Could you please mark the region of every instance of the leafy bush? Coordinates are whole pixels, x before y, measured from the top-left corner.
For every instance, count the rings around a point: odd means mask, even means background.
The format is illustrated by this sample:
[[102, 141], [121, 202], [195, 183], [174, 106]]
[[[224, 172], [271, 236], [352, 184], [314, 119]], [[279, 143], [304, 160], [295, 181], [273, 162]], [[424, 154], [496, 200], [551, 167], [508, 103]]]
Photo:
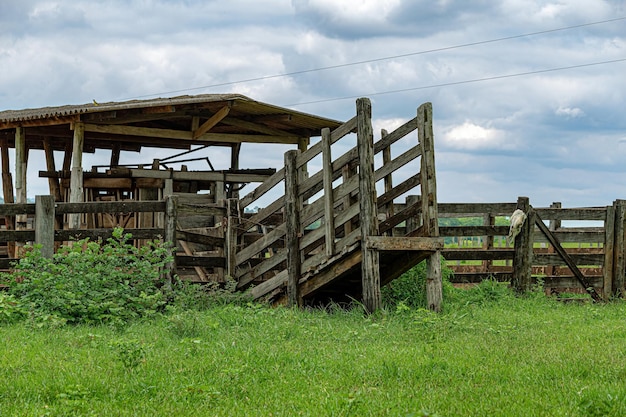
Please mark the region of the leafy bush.
[[8, 323], [15, 322], [21, 319], [27, 315], [27, 311], [17, 298], [16, 300], [14, 295], [3, 292], [0, 292], [0, 323]]
[[51, 321], [57, 323], [121, 323], [133, 318], [151, 316], [165, 305], [165, 296], [160, 287], [162, 270], [171, 259], [166, 245], [155, 239], [138, 249], [128, 242], [133, 237], [117, 227], [106, 243], [81, 240], [62, 248], [50, 259], [42, 257], [39, 246], [31, 247], [15, 266], [11, 282], [10, 293], [28, 312], [38, 322]]
[[[427, 308], [428, 304], [426, 298], [426, 261], [423, 261], [405, 273], [382, 288], [381, 292], [383, 304], [388, 307], [394, 307], [401, 303], [412, 308]], [[442, 258], [442, 277], [444, 298], [454, 289], [449, 281], [452, 271], [447, 267]]]

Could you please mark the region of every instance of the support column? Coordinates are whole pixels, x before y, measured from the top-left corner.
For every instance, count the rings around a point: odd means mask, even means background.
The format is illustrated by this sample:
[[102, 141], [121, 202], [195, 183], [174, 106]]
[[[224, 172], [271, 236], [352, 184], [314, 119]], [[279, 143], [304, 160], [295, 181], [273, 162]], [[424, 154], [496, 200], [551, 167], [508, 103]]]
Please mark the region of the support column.
[[534, 216], [531, 210], [528, 197], [518, 197], [517, 208], [526, 213], [527, 217], [521, 229], [520, 233], [516, 236], [514, 246], [513, 271], [511, 285], [518, 294], [522, 294], [529, 291], [531, 287], [531, 273], [533, 249], [532, 244], [532, 234], [534, 227]]
[[371, 104], [369, 99], [360, 97], [357, 101], [357, 145], [359, 157], [359, 194], [360, 216], [361, 244], [362, 260], [361, 264], [362, 270], [363, 304], [366, 310], [371, 313], [379, 309], [381, 305], [380, 275], [379, 254], [377, 250], [367, 248], [365, 244], [368, 236], [378, 236], [378, 225], [374, 168], [374, 157], [373, 134], [371, 122]]
[[321, 130], [322, 140], [323, 172], [324, 200], [324, 205], [325, 209], [324, 216], [325, 240], [325, 251], [327, 256], [330, 257], [335, 253], [335, 231], [334, 212], [333, 173], [331, 147], [331, 133], [329, 128], [325, 128]]
[[300, 278], [301, 274], [300, 239], [301, 234], [299, 198], [298, 187], [299, 177], [298, 179], [297, 158], [300, 152], [297, 150], [292, 150], [285, 153], [284, 161], [285, 165], [285, 198], [286, 232], [287, 266], [288, 275], [287, 284], [287, 291], [288, 305], [292, 307], [297, 307], [301, 305], [298, 282]]
[[39, 195], [35, 197], [35, 242], [41, 245], [41, 255], [46, 258], [52, 258], [54, 253], [54, 233], [55, 229], [54, 225], [55, 219], [55, 209], [54, 196], [50, 195], [43, 196]]
[[[2, 180], [3, 198], [5, 203], [14, 203], [14, 192], [12, 175], [10, 171], [10, 164], [8, 150], [8, 140], [4, 137], [0, 142], [0, 148], [2, 168]], [[15, 230], [15, 216], [5, 216], [5, 224], [6, 230]], [[15, 252], [15, 242], [7, 242], [7, 255], [10, 257], [14, 256]]]
[[614, 269], [613, 273], [614, 275], [612, 292], [615, 297], [623, 297], [624, 295], [626, 264], [626, 230], [625, 226], [626, 218], [626, 200], [616, 200], [615, 205], [614, 244]]
[[[27, 172], [28, 150], [26, 146], [26, 140], [25, 129], [21, 127], [17, 127], [15, 134], [16, 171], [15, 187], [16, 191], [16, 203], [27, 203]], [[16, 215], [16, 230], [25, 230], [27, 227], [27, 215]], [[15, 252], [14, 257], [20, 258], [23, 250], [24, 242], [15, 242]]]
[[[70, 187], [70, 202], [72, 203], [83, 202], [84, 198], [83, 183], [83, 176], [82, 159], [84, 140], [84, 125], [81, 121], [74, 124], [74, 129], [72, 153], [72, 163]], [[76, 229], [80, 228], [81, 222], [81, 213], [74, 213], [69, 215], [69, 219], [68, 220], [70, 229]]]
[[[436, 177], [434, 149], [434, 137], [432, 119], [432, 103], [425, 103], [417, 109], [418, 139], [422, 154], [421, 161], [421, 171], [422, 212], [424, 236], [439, 237], [438, 212], [436, 186]], [[442, 289], [441, 258], [440, 251], [436, 251], [426, 259], [427, 267], [427, 275], [426, 286], [427, 302], [430, 309], [437, 312], [441, 311], [442, 299]]]

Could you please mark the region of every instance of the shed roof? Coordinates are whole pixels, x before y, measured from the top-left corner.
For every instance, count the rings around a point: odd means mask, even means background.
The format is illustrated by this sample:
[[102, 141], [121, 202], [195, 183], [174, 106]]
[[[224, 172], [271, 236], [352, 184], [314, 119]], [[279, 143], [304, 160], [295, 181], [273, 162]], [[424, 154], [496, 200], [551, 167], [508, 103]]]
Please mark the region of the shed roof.
[[207, 94], [201, 95], [118, 102], [96, 103], [18, 110], [0, 111], [0, 140], [7, 140], [12, 147], [15, 128], [25, 128], [27, 146], [32, 149], [42, 149], [44, 139], [50, 142], [53, 149], [65, 149], [72, 138], [74, 126], [81, 122], [85, 130], [85, 152], [99, 148], [108, 149], [118, 145], [125, 150], [138, 150], [143, 146], [151, 146], [180, 149], [188, 148], [194, 144], [228, 145], [245, 142], [264, 143], [295, 143], [313, 136], [319, 136], [323, 127], [335, 128], [340, 125], [338, 121], [257, 101], [239, 94]]

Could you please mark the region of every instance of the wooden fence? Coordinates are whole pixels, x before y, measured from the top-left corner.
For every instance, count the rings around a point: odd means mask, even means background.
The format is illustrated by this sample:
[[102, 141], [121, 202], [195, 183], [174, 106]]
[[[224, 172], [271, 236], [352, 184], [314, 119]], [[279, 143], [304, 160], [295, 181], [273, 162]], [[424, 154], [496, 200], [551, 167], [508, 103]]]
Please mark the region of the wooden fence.
[[[226, 229], [219, 227], [213, 228], [213, 233], [200, 233], [179, 229], [177, 218], [187, 213], [200, 213], [215, 216], [222, 221], [226, 216], [228, 205], [231, 200], [223, 200], [217, 204], [205, 204], [199, 205], [180, 202], [178, 196], [172, 195], [160, 201], [125, 201], [70, 203], [54, 203], [54, 196], [36, 196], [35, 203], [0, 204], [0, 216], [9, 219], [5, 224], [11, 224], [11, 217], [31, 218], [30, 223], [24, 219], [23, 224], [31, 223], [32, 227], [23, 226], [22, 230], [0, 230], [0, 242], [7, 243], [7, 248], [16, 247], [15, 251], [7, 249], [7, 258], [0, 258], [0, 269], [9, 269], [12, 263], [18, 260], [20, 249], [26, 242], [40, 244], [43, 256], [51, 257], [54, 252], [55, 242], [69, 241], [87, 238], [93, 240], [106, 239], [112, 236], [113, 228], [94, 228], [62, 229], [58, 228], [58, 216], [96, 214], [122, 215], [133, 213], [153, 213], [162, 215], [161, 227], [127, 228], [126, 232], [131, 233], [133, 239], [141, 240], [148, 239], [161, 239], [166, 242], [176, 242], [178, 248], [171, 248], [176, 255], [174, 264], [170, 266], [170, 273], [182, 272], [186, 269], [205, 268], [215, 269], [221, 272], [226, 266], [226, 260], [229, 255], [225, 237]], [[219, 250], [204, 256], [186, 255], [182, 247], [189, 242], [196, 243], [227, 250]]]
[[[442, 254], [454, 272], [453, 283], [474, 283], [489, 278], [501, 281], [510, 281], [521, 290], [527, 290], [529, 286], [541, 280], [547, 292], [571, 292], [588, 291], [606, 299], [624, 293], [625, 256], [624, 233], [624, 214], [626, 210], [626, 200], [616, 200], [612, 206], [575, 208], [563, 208], [560, 203], [553, 203], [551, 207], [539, 208], [532, 207], [527, 199], [521, 197], [517, 203], [470, 204], [466, 203], [442, 203], [438, 205], [440, 219], [453, 218], [481, 218], [483, 224], [470, 226], [440, 226], [440, 234], [447, 240]], [[510, 216], [518, 206], [528, 213], [527, 229], [523, 229], [514, 246], [507, 244], [505, 239], [510, 227], [496, 224], [496, 218]]]

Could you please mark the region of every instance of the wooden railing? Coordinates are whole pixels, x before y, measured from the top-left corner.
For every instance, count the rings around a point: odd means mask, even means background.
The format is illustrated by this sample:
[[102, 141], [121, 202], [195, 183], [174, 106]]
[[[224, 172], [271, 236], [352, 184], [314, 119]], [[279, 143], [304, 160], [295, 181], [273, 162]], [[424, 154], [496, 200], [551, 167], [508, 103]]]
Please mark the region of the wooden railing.
[[[625, 202], [618, 200], [612, 206], [602, 207], [562, 208], [560, 203], [554, 203], [551, 207], [531, 208], [536, 217], [529, 220], [533, 225], [530, 235], [530, 247], [532, 251], [530, 258], [528, 272], [536, 283], [539, 278], [548, 292], [586, 291], [577, 274], [558, 251], [551, 239], [554, 238], [584, 277], [586, 282], [605, 298], [623, 292], [625, 268], [623, 260], [626, 253], [623, 239]], [[442, 253], [448, 265], [454, 272], [453, 283], [474, 283], [489, 278], [505, 281], [514, 280], [516, 247], [505, 241], [510, 227], [495, 224], [496, 217], [509, 217], [524, 199], [515, 203], [467, 204], [439, 203], [439, 218], [483, 218], [483, 224], [474, 226], [440, 226], [440, 233], [446, 240], [446, 246]], [[537, 219], [542, 221], [549, 234], [544, 233]], [[573, 225], [564, 225], [562, 221], [568, 221]], [[583, 223], [593, 221], [593, 225], [588, 226]]]
[[[0, 217], [27, 216], [31, 218], [32, 227], [24, 230], [0, 230], [0, 242], [14, 243], [16, 247], [14, 252], [9, 251], [6, 258], [0, 258], [0, 269], [9, 269], [12, 263], [18, 260], [21, 248], [26, 242], [40, 244], [43, 255], [49, 257], [53, 254], [56, 242], [70, 241], [88, 238], [92, 240], [106, 239], [112, 236], [113, 228], [102, 228], [60, 229], [55, 226], [55, 219], [57, 215], [86, 214], [163, 213], [162, 227], [136, 228], [126, 228], [126, 232], [131, 233], [133, 239], [160, 239], [166, 242], [193, 242], [226, 249], [225, 227], [214, 227], [215, 232], [210, 235], [181, 230], [177, 229], [177, 218], [182, 214], [199, 213], [216, 216], [221, 219], [227, 219], [227, 205], [230, 200], [223, 200], [221, 204], [203, 205], [190, 204], [179, 202], [178, 196], [170, 196], [161, 201], [126, 201], [70, 203], [54, 203], [54, 196], [36, 196], [35, 203], [21, 204], [0, 204]], [[176, 254], [175, 263], [171, 267], [171, 273], [176, 273], [176, 267], [185, 268], [201, 267], [214, 268], [225, 268], [228, 251], [225, 255], [199, 256]]]

